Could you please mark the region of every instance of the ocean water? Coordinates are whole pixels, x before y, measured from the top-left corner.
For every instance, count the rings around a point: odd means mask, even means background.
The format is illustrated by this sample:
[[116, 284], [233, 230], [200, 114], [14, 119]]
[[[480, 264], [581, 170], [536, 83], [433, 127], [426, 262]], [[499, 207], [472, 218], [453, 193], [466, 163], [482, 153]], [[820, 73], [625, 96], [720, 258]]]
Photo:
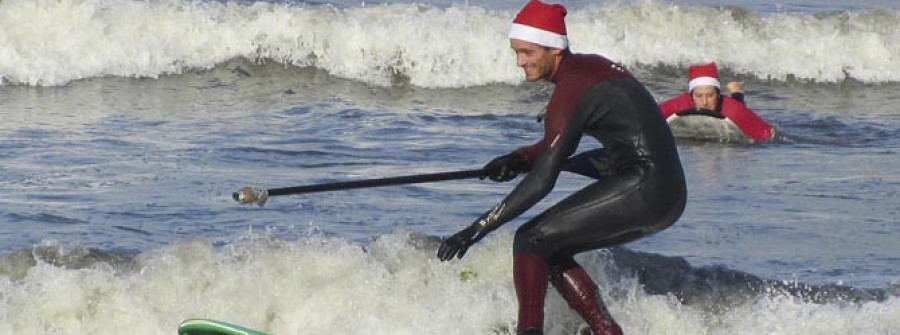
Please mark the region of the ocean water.
[[[547, 83], [525, 83], [509, 49], [505, 32], [521, 1], [253, 1], [5, 0], [0, 1], [0, 334], [174, 334], [181, 320], [198, 317], [221, 319], [278, 334], [505, 334], [515, 327], [516, 302], [511, 277], [511, 234], [520, 223], [588, 182], [581, 177], [565, 174], [548, 198], [477, 245], [461, 260], [441, 264], [434, 256], [440, 239], [471, 223], [515, 185], [475, 179], [274, 197], [263, 208], [237, 205], [230, 194], [243, 186], [270, 188], [477, 168], [493, 157], [540, 138], [542, 127], [535, 119], [553, 90]], [[900, 108], [900, 6], [896, 1], [662, 0], [657, 1], [569, 1], [568, 28], [575, 52], [598, 52], [626, 65], [660, 101], [685, 91], [688, 64], [716, 60], [724, 79], [744, 80], [748, 105], [785, 135], [774, 143], [754, 144], [678, 141], [688, 181], [689, 201], [683, 217], [670, 229], [621, 247], [577, 256], [600, 285], [609, 309], [629, 334], [900, 334]], [[554, 291], [548, 292], [547, 334], [576, 334], [582, 323]]]

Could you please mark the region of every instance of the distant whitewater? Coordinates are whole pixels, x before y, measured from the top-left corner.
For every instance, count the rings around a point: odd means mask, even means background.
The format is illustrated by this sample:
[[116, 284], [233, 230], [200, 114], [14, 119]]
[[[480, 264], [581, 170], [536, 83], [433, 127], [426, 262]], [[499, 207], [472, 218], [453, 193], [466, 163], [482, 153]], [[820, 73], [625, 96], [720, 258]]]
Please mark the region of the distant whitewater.
[[[413, 85], [423, 87], [463, 87], [494, 84], [517, 84], [523, 79], [508, 48], [506, 35], [514, 10], [493, 10], [472, 5], [437, 6], [414, 4], [399, 4], [339, 8], [331, 5], [219, 2], [101, 0], [6, 0], [0, 2], [0, 83], [8, 85], [60, 86], [79, 79], [111, 76], [152, 78], [211, 68], [237, 58], [302, 67], [315, 67], [336, 76], [375, 85]], [[900, 82], [900, 12], [894, 10], [840, 11], [815, 14], [793, 13], [759, 13], [745, 9], [676, 6], [649, 1], [638, 4], [604, 4], [572, 9], [567, 19], [573, 52], [601, 53], [630, 67], [683, 67], [692, 63], [715, 60], [727, 71], [773, 80], [827, 82], [859, 81], [866, 83]]]

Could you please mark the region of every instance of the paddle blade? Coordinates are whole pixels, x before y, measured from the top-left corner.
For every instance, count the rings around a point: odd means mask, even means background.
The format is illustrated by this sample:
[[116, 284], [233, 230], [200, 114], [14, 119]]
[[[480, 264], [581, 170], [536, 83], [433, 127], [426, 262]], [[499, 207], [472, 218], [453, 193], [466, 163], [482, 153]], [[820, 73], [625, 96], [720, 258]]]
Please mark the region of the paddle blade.
[[269, 195], [267, 190], [259, 190], [254, 188], [248, 187], [244, 187], [235, 192], [232, 195], [233, 199], [243, 205], [252, 204], [256, 204], [260, 207], [264, 206], [268, 199]]

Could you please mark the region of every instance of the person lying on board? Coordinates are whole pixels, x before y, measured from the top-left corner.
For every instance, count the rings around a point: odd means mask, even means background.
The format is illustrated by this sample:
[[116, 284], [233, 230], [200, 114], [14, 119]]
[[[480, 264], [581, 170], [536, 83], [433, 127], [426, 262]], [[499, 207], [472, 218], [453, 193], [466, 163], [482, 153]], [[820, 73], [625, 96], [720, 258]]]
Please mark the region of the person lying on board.
[[[588, 154], [597, 176], [592, 182], [526, 222], [517, 229], [513, 243], [513, 280], [518, 302], [517, 335], [543, 334], [545, 297], [550, 283], [587, 324], [593, 334], [612, 335], [622, 334], [622, 329], [611, 317], [600, 298], [598, 288], [588, 273], [573, 257], [578, 253], [623, 244], [655, 233], [671, 226], [684, 212], [687, 194], [685, 179], [674, 138], [653, 97], [642, 83], [620, 65], [600, 55], [572, 53], [569, 49], [564, 19], [567, 10], [561, 5], [544, 3], [534, 0], [526, 4], [514, 19], [509, 35], [509, 43], [516, 56], [517, 65], [524, 70], [527, 82], [546, 80], [556, 85], [546, 109], [543, 139], [488, 161], [484, 169], [494, 181], [510, 181], [519, 173], [528, 173], [500, 203], [484, 213], [470, 225], [443, 241], [436, 256], [443, 261], [462, 257], [470, 247], [488, 234], [531, 208], [551, 192], [563, 168], [582, 155]], [[584, 135], [597, 139], [597, 148], [571, 158]]]
[[716, 63], [711, 63], [694, 65], [689, 68], [688, 92], [660, 103], [660, 109], [664, 117], [668, 120], [676, 115], [703, 114], [718, 117], [722, 117], [731, 122], [746, 136], [755, 142], [767, 142], [775, 137], [775, 129], [745, 105], [741, 82], [729, 82], [727, 86], [732, 96], [721, 95], [718, 73]]

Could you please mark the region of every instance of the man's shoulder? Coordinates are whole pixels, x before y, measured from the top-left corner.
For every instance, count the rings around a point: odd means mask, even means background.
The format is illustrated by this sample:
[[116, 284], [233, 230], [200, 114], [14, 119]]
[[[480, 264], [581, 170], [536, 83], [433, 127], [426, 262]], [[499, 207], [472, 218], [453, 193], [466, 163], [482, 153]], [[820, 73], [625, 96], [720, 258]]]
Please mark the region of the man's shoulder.
[[693, 108], [693, 102], [691, 97], [689, 93], [684, 93], [677, 96], [664, 101], [659, 104], [660, 111], [662, 112], [663, 116], [667, 118], [672, 115]]
[[570, 55], [573, 58], [575, 67], [577, 67], [594, 70], [590, 72], [599, 72], [606, 76], [626, 77], [633, 78], [633, 77], [624, 66], [600, 54], [573, 54]]
[[676, 96], [663, 101], [659, 105], [676, 105], [680, 106], [687, 105], [687, 107], [692, 107], [693, 103], [690, 93], [683, 93]]

